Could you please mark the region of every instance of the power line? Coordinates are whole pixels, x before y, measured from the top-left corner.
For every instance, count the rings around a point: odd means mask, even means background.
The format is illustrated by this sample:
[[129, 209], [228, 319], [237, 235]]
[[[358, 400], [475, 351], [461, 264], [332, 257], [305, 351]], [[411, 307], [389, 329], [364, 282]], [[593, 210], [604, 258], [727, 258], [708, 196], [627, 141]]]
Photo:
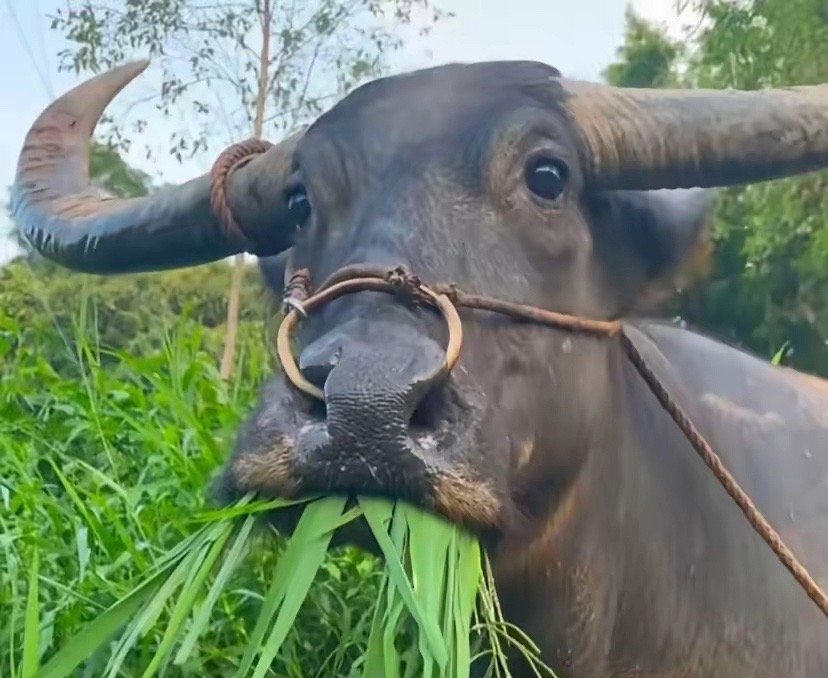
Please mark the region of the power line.
[[18, 38], [21, 44], [29, 57], [36, 72], [49, 98], [53, 100], [54, 96], [50, 82], [38, 63], [34, 53], [26, 38], [19, 20], [12, 6], [11, 0], [6, 0], [6, 6], [9, 14], [14, 24]]

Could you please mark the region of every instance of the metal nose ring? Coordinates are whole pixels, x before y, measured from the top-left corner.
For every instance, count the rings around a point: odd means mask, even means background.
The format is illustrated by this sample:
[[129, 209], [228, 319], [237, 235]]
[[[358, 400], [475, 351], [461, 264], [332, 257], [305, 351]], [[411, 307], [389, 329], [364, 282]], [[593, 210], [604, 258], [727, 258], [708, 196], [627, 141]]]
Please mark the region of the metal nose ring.
[[324, 401], [324, 392], [304, 376], [298, 366], [290, 345], [292, 335], [299, 323], [301, 317], [306, 317], [315, 309], [345, 294], [368, 290], [399, 294], [401, 290], [420, 299], [438, 309], [446, 322], [448, 329], [448, 339], [445, 358], [445, 369], [451, 371], [459, 359], [463, 336], [462, 323], [455, 306], [447, 295], [438, 293], [426, 286], [418, 283], [414, 289], [410, 290], [381, 277], [357, 277], [340, 281], [322, 290], [302, 301], [287, 299], [286, 303], [291, 307], [279, 327], [276, 340], [277, 353], [286, 376], [296, 387], [312, 397]]

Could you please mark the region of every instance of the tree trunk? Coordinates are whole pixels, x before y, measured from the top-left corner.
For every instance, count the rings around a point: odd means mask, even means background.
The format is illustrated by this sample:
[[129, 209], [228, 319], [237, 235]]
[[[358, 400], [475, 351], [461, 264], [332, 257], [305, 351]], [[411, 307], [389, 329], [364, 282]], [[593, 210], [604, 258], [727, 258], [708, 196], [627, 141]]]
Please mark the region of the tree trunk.
[[[235, 359], [244, 273], [245, 255], [240, 253], [234, 259], [228, 301], [224, 349], [220, 367], [220, 375], [223, 380], [228, 380], [232, 375]], [[272, 17], [272, 0], [256, 0], [256, 6], [260, 20], [262, 32], [262, 47], [260, 53], [260, 62], [255, 115], [253, 126], [253, 138], [261, 138], [267, 98], [268, 73], [270, 58], [270, 36]]]
[[232, 376], [237, 340], [240, 315], [241, 295], [244, 270], [244, 254], [239, 254], [234, 257], [231, 275], [227, 313], [224, 349], [220, 367], [220, 374], [222, 379], [227, 380]]

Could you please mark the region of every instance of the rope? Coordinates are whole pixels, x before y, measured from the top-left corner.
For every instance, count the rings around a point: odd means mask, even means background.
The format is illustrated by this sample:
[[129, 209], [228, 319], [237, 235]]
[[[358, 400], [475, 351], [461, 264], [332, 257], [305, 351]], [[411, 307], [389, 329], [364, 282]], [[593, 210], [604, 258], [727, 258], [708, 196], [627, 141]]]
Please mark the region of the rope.
[[739, 484], [707, 441], [652, 371], [627, 334], [622, 332], [620, 336], [626, 354], [659, 402], [675, 422], [692, 446], [745, 516], [751, 525], [767, 544], [825, 616], [828, 617], [828, 597], [818, 584], [755, 505], [748, 494]]
[[253, 156], [266, 152], [272, 147], [271, 143], [260, 139], [252, 138], [227, 147], [218, 157], [210, 170], [210, 200], [212, 209], [225, 231], [228, 237], [241, 244], [244, 249], [251, 249], [252, 242], [234, 217], [227, 194], [227, 183], [229, 178], [235, 170], [241, 167], [251, 160]]
[[626, 355], [662, 406], [749, 522], [824, 615], [828, 618], [828, 597], [803, 565], [755, 505], [749, 495], [739, 484], [707, 441], [651, 369], [626, 333], [620, 321], [592, 320], [483, 296], [466, 294], [451, 284], [427, 287], [415, 276], [400, 268], [390, 270], [362, 264], [343, 267], [330, 276], [312, 296], [309, 271], [299, 271], [292, 277], [286, 289], [286, 307], [288, 311], [279, 329], [277, 346], [285, 373], [295, 386], [313, 397], [324, 400], [324, 395], [320, 389], [306, 380], [297, 366], [290, 349], [290, 335], [301, 319], [316, 308], [345, 294], [365, 290], [402, 293], [411, 299], [440, 309], [449, 324], [449, 345], [446, 362], [448, 370], [456, 363], [461, 348], [462, 330], [455, 306], [499, 313], [510, 317], [568, 330], [610, 337], [618, 335]]

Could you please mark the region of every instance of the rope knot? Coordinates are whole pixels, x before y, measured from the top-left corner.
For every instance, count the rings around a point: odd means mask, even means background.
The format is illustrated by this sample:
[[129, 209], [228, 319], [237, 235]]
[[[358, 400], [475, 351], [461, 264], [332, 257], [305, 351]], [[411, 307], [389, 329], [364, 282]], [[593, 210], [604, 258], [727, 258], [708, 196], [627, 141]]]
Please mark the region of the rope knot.
[[420, 278], [416, 275], [408, 271], [401, 265], [387, 271], [385, 278], [386, 282], [416, 302], [425, 302], [427, 298], [422, 291], [422, 283]]
[[434, 286], [436, 292], [445, 296], [456, 306], [461, 305], [461, 292], [456, 283], [446, 283]]
[[283, 296], [283, 310], [286, 314], [290, 309], [295, 309], [304, 316], [308, 315], [303, 306], [303, 304], [310, 295], [311, 283], [310, 271], [305, 268], [297, 271], [291, 276], [285, 288]]

